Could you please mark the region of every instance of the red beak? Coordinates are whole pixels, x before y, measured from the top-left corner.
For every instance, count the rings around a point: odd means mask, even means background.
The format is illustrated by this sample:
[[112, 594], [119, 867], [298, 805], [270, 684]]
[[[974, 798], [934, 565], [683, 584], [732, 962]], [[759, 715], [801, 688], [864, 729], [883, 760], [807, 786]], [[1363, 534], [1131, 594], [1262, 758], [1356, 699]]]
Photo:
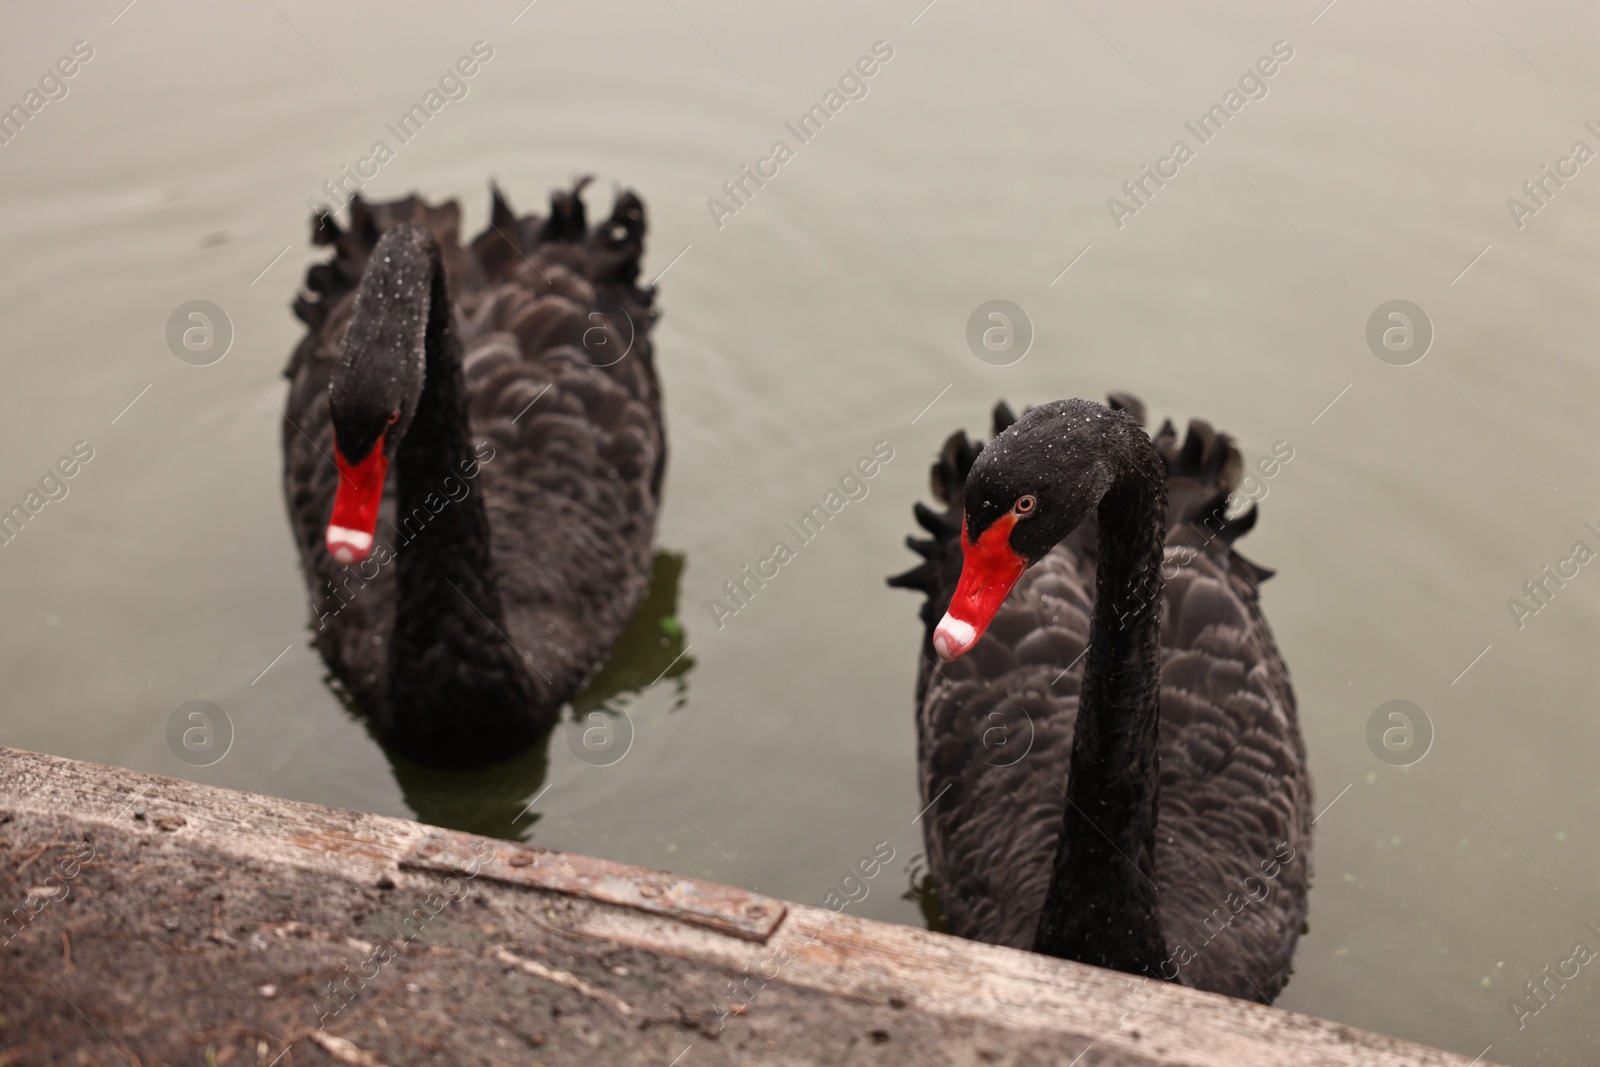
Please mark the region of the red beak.
[[327, 550], [334, 560], [345, 566], [364, 560], [372, 549], [380, 504], [389, 462], [384, 450], [385, 431], [378, 439], [367, 457], [352, 465], [335, 443], [335, 458], [340, 477], [332, 513], [325, 536]]
[[944, 616], [934, 631], [932, 642], [942, 661], [950, 662], [971, 650], [985, 632], [1007, 596], [1028, 566], [1026, 561], [1012, 550], [1008, 539], [1017, 520], [1014, 514], [1006, 513], [985, 531], [975, 544], [968, 539], [965, 521], [962, 529], [963, 566], [957, 589]]

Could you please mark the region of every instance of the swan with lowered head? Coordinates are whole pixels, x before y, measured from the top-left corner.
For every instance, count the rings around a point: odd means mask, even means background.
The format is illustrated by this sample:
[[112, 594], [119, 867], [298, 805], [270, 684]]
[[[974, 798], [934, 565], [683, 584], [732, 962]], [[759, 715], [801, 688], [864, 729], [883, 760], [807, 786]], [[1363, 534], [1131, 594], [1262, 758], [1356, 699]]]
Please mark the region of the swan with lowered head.
[[645, 231], [644, 206], [632, 192], [619, 192], [611, 217], [592, 229], [586, 222], [581, 183], [553, 195], [549, 217], [517, 217], [494, 189], [490, 227], [465, 247], [458, 242], [459, 208], [453, 202], [434, 207], [414, 197], [371, 205], [355, 197], [347, 230], [325, 215], [314, 220], [314, 241], [334, 246], [335, 258], [311, 268], [295, 311], [308, 328], [286, 371], [290, 386], [283, 438], [285, 496], [315, 615], [316, 644], [334, 674], [384, 742], [423, 764], [478, 766], [507, 758], [549, 732], [566, 700], [600, 667], [647, 587], [666, 447], [651, 346], [653, 292], [636, 284]]

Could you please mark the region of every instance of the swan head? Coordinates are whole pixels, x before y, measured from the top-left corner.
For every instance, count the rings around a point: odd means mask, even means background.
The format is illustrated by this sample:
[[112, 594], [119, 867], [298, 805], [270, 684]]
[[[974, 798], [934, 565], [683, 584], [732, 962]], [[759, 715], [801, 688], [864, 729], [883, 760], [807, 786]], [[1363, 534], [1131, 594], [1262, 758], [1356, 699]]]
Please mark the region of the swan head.
[[330, 384], [330, 410], [339, 480], [324, 541], [332, 559], [345, 566], [364, 560], [373, 548], [378, 514], [390, 462], [410, 426], [424, 392], [429, 344], [445, 329], [450, 309], [442, 300], [443, 279], [437, 243], [423, 228], [406, 224], [387, 231], [374, 247], [354, 300], [339, 359]]
[[978, 643], [1021, 575], [1094, 514], [1117, 474], [1117, 441], [1130, 429], [1142, 437], [1142, 431], [1130, 417], [1086, 400], [1064, 400], [1031, 409], [984, 447], [973, 464], [963, 488], [962, 573], [948, 609], [934, 631], [931, 641], [939, 657], [947, 663], [969, 652]]

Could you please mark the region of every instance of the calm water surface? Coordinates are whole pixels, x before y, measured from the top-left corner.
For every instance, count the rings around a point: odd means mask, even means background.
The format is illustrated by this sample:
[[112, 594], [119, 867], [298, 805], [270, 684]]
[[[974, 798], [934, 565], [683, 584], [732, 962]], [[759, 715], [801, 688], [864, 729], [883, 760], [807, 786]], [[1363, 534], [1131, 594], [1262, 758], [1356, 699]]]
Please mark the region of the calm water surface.
[[[1294, 456], [1269, 482], [1246, 554], [1275, 570], [1268, 612], [1296, 679], [1319, 805], [1310, 929], [1282, 1005], [1510, 1064], [1589, 1064], [1600, 1058], [1600, 963], [1533, 1001], [1522, 984], [1600, 942], [1600, 736], [1594, 655], [1600, 568], [1575, 562], [1575, 541], [1600, 550], [1600, 466], [1594, 449], [1600, 173], [1573, 154], [1599, 150], [1594, 8], [1574, 3], [1216, 5], [1128, 9], [1115, 5], [815, 4], [778, 11], [706, 3], [369, 5], [104, 3], [8, 15], [0, 101], [18, 100], [80, 39], [94, 53], [1, 152], [0, 501], [9, 508], [80, 441], [94, 455], [0, 554], [0, 742], [270, 794], [439, 822], [735, 883], [815, 903], [882, 840], [897, 856], [855, 912], [920, 924], [912, 706], [916, 601], [881, 582], [912, 559], [901, 545], [932, 454], [953, 428], [983, 431], [990, 405], [1132, 390], [1160, 416], [1210, 418], [1253, 458], [1286, 441]], [[616, 658], [547, 747], [478, 775], [446, 775], [393, 763], [325, 684], [279, 491], [280, 373], [300, 329], [287, 308], [313, 255], [305, 204], [383, 140], [389, 150], [367, 193], [462, 198], [475, 233], [492, 175], [524, 211], [576, 174], [595, 173], [594, 209], [622, 182], [647, 198], [653, 227], [645, 277], [661, 277], [658, 340], [672, 451], [654, 587]], [[706, 606], [879, 441], [893, 457], [819, 536], [732, 618]], [[197, 698], [225, 708], [236, 734], [227, 757], [205, 769], [179, 762], [165, 740], [172, 709]], [[977, 360], [964, 337], [971, 312], [991, 298], [1014, 301], [1032, 321], [1032, 349], [1008, 367]], [[194, 298], [225, 308], [235, 337], [220, 363], [186, 366], [167, 347], [168, 316]], [[1434, 333], [1423, 360], [1394, 367], [1368, 347], [1368, 317], [1393, 298], [1419, 305]], [[493, 53], [404, 144], [388, 130], [481, 40]], [[787, 129], [881, 41], [875, 71], [806, 144]], [[1368, 721], [1391, 699], [1420, 707], [1408, 752], [1368, 745]], [[741, 204], [707, 205], [748, 164], [772, 175]], [[1546, 565], [1573, 573], [1540, 604], [1523, 591]], [[1204, 141], [1186, 126], [1221, 102], [1228, 124]]]

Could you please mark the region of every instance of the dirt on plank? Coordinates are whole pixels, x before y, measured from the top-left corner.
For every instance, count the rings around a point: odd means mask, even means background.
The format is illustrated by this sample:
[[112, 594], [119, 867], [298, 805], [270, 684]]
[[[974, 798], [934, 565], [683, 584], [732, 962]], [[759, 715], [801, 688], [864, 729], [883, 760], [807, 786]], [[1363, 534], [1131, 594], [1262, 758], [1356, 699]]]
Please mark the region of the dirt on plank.
[[[1068, 1064], [1083, 1051], [1050, 1034], [1032, 1035], [978, 1021], [922, 1013], [901, 1001], [835, 996], [773, 980], [760, 984], [744, 1009], [731, 990], [749, 976], [697, 961], [653, 954], [576, 933], [587, 909], [607, 906], [529, 888], [400, 871], [365, 884], [212, 851], [186, 832], [183, 816], [134, 808], [114, 824], [25, 812], [0, 812], [0, 1065], [297, 1065], [548, 1064], [700, 1067], [709, 1064]], [[1090, 1047], [1079, 1066], [1150, 1062]]]

